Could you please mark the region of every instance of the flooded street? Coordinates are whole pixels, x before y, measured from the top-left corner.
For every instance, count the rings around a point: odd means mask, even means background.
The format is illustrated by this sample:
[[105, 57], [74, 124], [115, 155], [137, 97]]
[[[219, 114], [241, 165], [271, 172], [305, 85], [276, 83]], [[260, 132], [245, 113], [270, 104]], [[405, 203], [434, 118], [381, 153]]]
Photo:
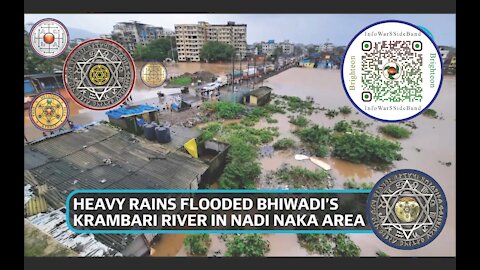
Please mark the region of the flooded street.
[[[373, 234], [349, 235], [361, 249], [361, 256], [376, 256], [375, 252], [381, 250], [392, 256], [455, 256], [456, 201], [456, 117], [455, 113], [456, 85], [455, 77], [445, 76], [440, 94], [431, 107], [439, 113], [439, 119], [428, 118], [421, 115], [411, 120], [416, 123], [417, 129], [413, 129], [410, 138], [398, 140], [401, 144], [403, 160], [395, 162], [390, 170], [403, 169], [416, 169], [431, 175], [442, 187], [447, 197], [448, 207], [447, 222], [441, 233], [432, 243], [418, 250], [405, 251], [391, 248], [382, 242]], [[352, 113], [348, 116], [339, 115], [329, 119], [322, 110], [307, 117], [312, 123], [331, 128], [339, 120], [361, 120], [366, 123], [374, 123], [366, 129], [370, 133], [380, 135], [377, 130], [383, 123], [371, 119], [357, 111], [347, 98], [341, 83], [340, 72], [336, 70], [329, 70], [298, 68], [292, 68], [266, 80], [263, 84], [272, 88], [274, 94], [296, 96], [304, 98], [311, 95], [318, 106], [333, 109], [346, 105], [352, 108]], [[331, 165], [331, 174], [335, 180], [333, 189], [343, 189], [343, 181], [353, 179], [360, 182], [377, 182], [386, 172], [376, 171], [367, 166], [328, 157], [321, 159]], [[299, 245], [295, 234], [267, 234], [263, 237], [271, 242], [269, 256], [308, 256], [308, 252]], [[284, 163], [314, 169], [319, 168], [308, 160], [298, 161], [294, 159], [295, 152], [292, 150], [274, 151], [273, 157], [260, 157], [263, 173], [277, 169]], [[166, 234], [152, 249], [151, 256], [186, 256], [183, 246], [184, 234]], [[231, 71], [231, 63], [219, 64], [191, 63], [179, 63], [174, 66], [167, 65], [169, 76], [176, 76], [186, 72], [207, 71], [217, 75]], [[79, 125], [107, 119], [104, 111], [94, 111], [82, 108], [70, 99], [63, 89], [60, 93], [67, 98], [70, 108], [70, 120]], [[272, 117], [279, 122], [270, 124], [263, 119], [254, 127], [278, 127], [280, 135], [277, 139], [290, 138], [300, 141], [292, 132], [296, 127], [288, 122], [288, 116], [296, 114], [289, 113], [285, 114], [276, 114]], [[157, 89], [145, 87], [138, 78], [131, 96], [135, 104], [141, 103], [158, 104]], [[41, 137], [43, 133], [31, 125], [28, 115], [28, 110], [24, 110], [25, 135], [29, 141]], [[226, 248], [224, 241], [211, 234], [212, 243], [208, 254], [212, 257], [218, 250], [223, 254]], [[446, 166], [444, 162], [451, 162], [451, 166]], [[268, 186], [259, 186], [259, 188], [273, 188]], [[137, 63], [137, 69], [141, 68], [141, 63]], [[236, 69], [240, 68], [237, 62]], [[245, 62], [242, 66], [247, 67]]]

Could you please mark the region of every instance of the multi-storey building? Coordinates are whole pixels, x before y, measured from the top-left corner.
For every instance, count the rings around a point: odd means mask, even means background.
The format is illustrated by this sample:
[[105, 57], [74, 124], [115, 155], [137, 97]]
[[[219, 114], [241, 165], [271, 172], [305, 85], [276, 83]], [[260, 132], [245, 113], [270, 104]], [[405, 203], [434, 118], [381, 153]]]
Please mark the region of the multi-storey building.
[[145, 24], [135, 21], [130, 22], [121, 22], [114, 25], [113, 30], [111, 36], [114, 41], [116, 41], [126, 48], [129, 52], [133, 52], [138, 44], [145, 45], [151, 41], [156, 39], [163, 38], [169, 36], [169, 32], [164, 30], [163, 27], [157, 27], [150, 25]]
[[279, 45], [282, 49], [283, 54], [288, 55], [290, 55], [294, 53], [294, 44], [290, 43], [289, 40], [285, 40], [284, 42], [280, 42]]
[[235, 24], [235, 22], [229, 22], [226, 24], [210, 24], [206, 22], [198, 22], [198, 24], [179, 24], [175, 25], [175, 33], [178, 56], [178, 61], [189, 61], [196, 62], [200, 61], [200, 52], [204, 44], [209, 41], [216, 41], [232, 45], [235, 49], [237, 57], [242, 58], [246, 55], [247, 50], [246, 35], [247, 24]]
[[271, 56], [276, 48], [277, 48], [277, 45], [274, 40], [268, 40], [267, 42], [263, 42], [261, 43], [262, 47], [262, 54], [264, 54], [268, 56]]

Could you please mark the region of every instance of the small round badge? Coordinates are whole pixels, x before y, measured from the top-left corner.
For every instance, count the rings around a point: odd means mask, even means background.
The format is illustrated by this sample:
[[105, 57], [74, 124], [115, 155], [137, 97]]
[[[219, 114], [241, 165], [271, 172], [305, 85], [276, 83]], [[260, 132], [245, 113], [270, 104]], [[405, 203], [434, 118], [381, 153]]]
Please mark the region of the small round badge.
[[140, 76], [142, 81], [146, 86], [154, 88], [155, 87], [160, 87], [165, 81], [167, 77], [167, 71], [164, 65], [160, 62], [149, 62], [145, 64], [144, 64], [141, 70], [141, 76]]
[[64, 52], [67, 47], [69, 43], [69, 36], [67, 28], [60, 21], [51, 18], [47, 18], [39, 21], [33, 25], [30, 31], [30, 45], [33, 51], [40, 56], [46, 58], [53, 58], [58, 56]]
[[391, 172], [380, 179], [370, 192], [367, 205], [369, 222], [372, 229], [378, 238], [388, 245], [395, 248], [402, 249], [416, 249], [425, 246], [434, 240], [439, 234], [446, 223], [447, 213], [447, 204], [445, 194], [437, 182], [430, 176], [420, 171], [407, 169]]
[[56, 130], [60, 128], [65, 124], [68, 119], [69, 115], [69, 109], [67, 101], [61, 96], [57, 94], [51, 92], [47, 92], [39, 95], [34, 98], [31, 103], [30, 108], [29, 115], [30, 119], [34, 126], [41, 130], [46, 131], [52, 131]]

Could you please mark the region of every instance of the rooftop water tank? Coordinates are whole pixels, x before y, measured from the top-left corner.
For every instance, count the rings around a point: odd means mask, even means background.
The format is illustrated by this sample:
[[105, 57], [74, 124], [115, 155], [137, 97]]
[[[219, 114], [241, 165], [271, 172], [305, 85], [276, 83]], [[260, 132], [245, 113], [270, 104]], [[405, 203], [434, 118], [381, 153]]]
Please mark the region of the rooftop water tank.
[[151, 124], [146, 124], [143, 126], [143, 130], [145, 138], [149, 140], [153, 141], [156, 139], [155, 128], [157, 127]]
[[156, 127], [155, 130], [156, 138], [159, 143], [167, 143], [171, 141], [170, 130], [168, 127]]

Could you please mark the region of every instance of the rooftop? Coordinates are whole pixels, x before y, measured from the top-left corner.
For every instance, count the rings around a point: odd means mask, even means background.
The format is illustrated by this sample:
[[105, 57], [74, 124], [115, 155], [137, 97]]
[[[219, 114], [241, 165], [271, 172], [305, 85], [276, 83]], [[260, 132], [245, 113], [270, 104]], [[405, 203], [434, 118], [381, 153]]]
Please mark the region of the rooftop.
[[172, 129], [172, 141], [168, 144], [164, 145], [146, 140], [115, 128], [107, 124], [97, 124], [40, 141], [25, 145], [24, 150], [24, 168], [25, 182], [34, 186], [47, 185], [44, 196], [48, 204], [54, 208], [59, 208], [63, 206], [68, 195], [71, 191], [78, 189], [190, 189], [191, 182], [208, 169], [208, 165], [181, 151], [176, 151], [186, 138], [198, 134], [193, 132], [186, 134], [182, 132], [187, 128]]
[[249, 94], [250, 95], [257, 97], [262, 97], [270, 93], [271, 93], [272, 89], [271, 88], [266, 86], [263, 86], [251, 91]]
[[[59, 209], [65, 207], [66, 199], [70, 192], [77, 189], [187, 189], [196, 188], [196, 180], [207, 171], [208, 165], [179, 150], [187, 140], [200, 134], [200, 130], [176, 126], [171, 127], [172, 142], [162, 145], [131, 134], [104, 123], [97, 123], [72, 131], [66, 131], [60, 134], [32, 142], [24, 146], [24, 173], [25, 185], [30, 185], [38, 190], [42, 189], [42, 196], [50, 208]], [[95, 235], [95, 239], [120, 253], [136, 237], [127, 237], [123, 235], [106, 235]], [[195, 187], [190, 186], [195, 180]], [[64, 223], [59, 221], [59, 226]]]

